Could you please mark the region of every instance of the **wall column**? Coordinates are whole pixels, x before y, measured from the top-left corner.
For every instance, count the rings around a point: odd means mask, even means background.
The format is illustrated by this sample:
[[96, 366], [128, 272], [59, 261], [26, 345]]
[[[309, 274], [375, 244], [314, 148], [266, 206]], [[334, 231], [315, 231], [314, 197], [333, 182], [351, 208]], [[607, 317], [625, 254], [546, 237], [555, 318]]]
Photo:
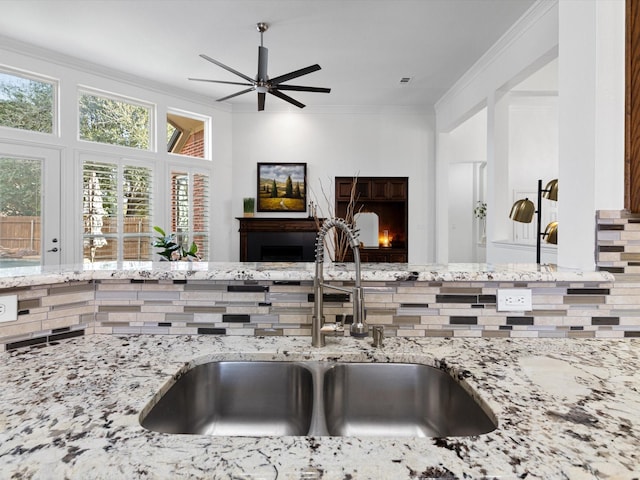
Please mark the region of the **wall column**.
[[596, 2], [577, 0], [559, 1], [559, 178], [560, 184], [558, 210], [559, 229], [558, 264], [563, 267], [592, 270], [595, 266], [595, 213], [605, 202], [613, 208], [621, 208], [623, 200], [623, 145], [623, 131], [618, 127], [623, 119], [624, 87], [621, 92], [614, 75], [618, 75], [619, 51], [624, 51], [624, 41], [618, 42], [612, 30], [619, 28], [624, 32], [624, 2], [620, 0], [609, 2]]

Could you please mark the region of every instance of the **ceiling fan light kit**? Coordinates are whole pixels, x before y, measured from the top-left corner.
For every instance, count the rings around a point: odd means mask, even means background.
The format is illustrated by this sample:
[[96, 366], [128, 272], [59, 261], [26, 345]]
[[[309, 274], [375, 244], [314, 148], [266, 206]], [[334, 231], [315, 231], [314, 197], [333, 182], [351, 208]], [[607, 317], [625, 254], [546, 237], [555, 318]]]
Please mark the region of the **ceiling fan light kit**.
[[268, 28], [268, 23], [260, 22], [256, 24], [261, 37], [260, 45], [258, 47], [258, 66], [257, 75], [254, 79], [204, 54], [199, 54], [202, 58], [242, 78], [246, 82], [238, 82], [193, 78], [188, 80], [224, 84], [237, 85], [249, 87], [235, 93], [218, 99], [216, 101], [224, 101], [249, 92], [256, 91], [258, 96], [258, 111], [264, 110], [266, 95], [268, 93], [300, 108], [305, 108], [304, 104], [287, 95], [281, 91], [295, 91], [321, 93], [330, 93], [331, 88], [313, 87], [283, 84], [288, 81], [319, 70], [320, 66], [316, 64], [269, 79], [267, 74], [268, 58], [268, 49], [263, 46], [263, 34]]

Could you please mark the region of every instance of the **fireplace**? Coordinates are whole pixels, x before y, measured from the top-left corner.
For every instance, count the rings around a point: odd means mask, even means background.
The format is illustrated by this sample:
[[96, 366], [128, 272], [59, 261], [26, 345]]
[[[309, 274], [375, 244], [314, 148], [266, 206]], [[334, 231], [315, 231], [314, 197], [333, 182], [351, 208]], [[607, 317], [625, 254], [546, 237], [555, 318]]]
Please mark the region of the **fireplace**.
[[279, 261], [290, 262], [299, 262], [304, 261], [304, 248], [300, 245], [292, 245], [288, 246], [280, 245], [261, 245], [261, 251], [260, 260], [267, 262], [275, 262]]
[[315, 245], [317, 230], [317, 226], [314, 218], [237, 218], [240, 222], [240, 261], [256, 262], [260, 261], [271, 262], [313, 262], [315, 258]]

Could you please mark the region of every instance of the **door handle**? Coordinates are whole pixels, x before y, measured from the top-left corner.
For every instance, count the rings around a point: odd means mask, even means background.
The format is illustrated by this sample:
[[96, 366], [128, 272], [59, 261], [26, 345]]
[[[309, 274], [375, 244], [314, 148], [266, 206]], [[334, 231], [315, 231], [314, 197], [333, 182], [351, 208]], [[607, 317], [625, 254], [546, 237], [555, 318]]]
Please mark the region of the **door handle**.
[[48, 252], [58, 252], [58, 248], [56, 247], [53, 248], [49, 250], [46, 251]]

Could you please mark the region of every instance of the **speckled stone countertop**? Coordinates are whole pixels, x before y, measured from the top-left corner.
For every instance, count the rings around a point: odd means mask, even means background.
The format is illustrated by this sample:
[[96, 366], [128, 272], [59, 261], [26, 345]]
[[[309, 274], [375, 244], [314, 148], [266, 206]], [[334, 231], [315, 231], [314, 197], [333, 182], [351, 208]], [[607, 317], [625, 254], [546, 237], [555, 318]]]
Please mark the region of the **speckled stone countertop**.
[[[128, 337], [92, 335], [41, 348], [23, 349], [0, 354], [0, 478], [69, 479], [271, 479], [407, 479], [430, 478], [623, 479], [640, 478], [640, 340], [534, 339], [386, 339], [384, 349], [372, 348], [371, 339], [327, 338], [327, 347], [312, 349], [309, 338], [297, 337], [134, 336]], [[141, 428], [138, 415], [153, 397], [186, 364], [222, 359], [279, 360], [404, 361], [438, 366], [461, 378], [494, 413], [500, 425], [493, 432], [475, 437], [425, 438], [298, 437], [225, 437], [159, 434]]]
[[[0, 288], [11, 288], [24, 286], [104, 279], [193, 280], [254, 280], [309, 281], [313, 280], [315, 269], [314, 263], [256, 262], [252, 263], [210, 262], [102, 262], [94, 264], [72, 265], [56, 267], [21, 267], [0, 269]], [[389, 263], [362, 264], [361, 274], [364, 281], [520, 281], [524, 282], [539, 281], [613, 281], [614, 277], [608, 272], [561, 269], [552, 265], [520, 264], [507, 264], [501, 265], [479, 264], [420, 265]], [[347, 281], [355, 278], [354, 264], [342, 264], [326, 263], [323, 268], [325, 280]]]

